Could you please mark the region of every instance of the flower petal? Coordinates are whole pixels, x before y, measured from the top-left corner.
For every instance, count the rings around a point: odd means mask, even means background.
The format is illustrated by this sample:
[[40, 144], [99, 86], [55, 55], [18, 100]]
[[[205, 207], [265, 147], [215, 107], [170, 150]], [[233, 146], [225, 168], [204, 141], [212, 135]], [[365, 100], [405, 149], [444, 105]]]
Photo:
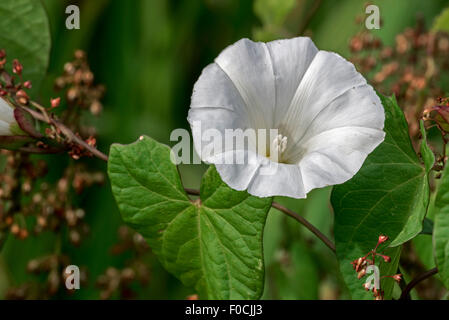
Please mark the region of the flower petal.
[[306, 132], [309, 125], [320, 111], [328, 105], [333, 100], [344, 93], [351, 88], [357, 87], [366, 84], [366, 80], [357, 72], [353, 64], [347, 61], [337, 54], [320, 50], [315, 56], [296, 91], [289, 108], [285, 114], [284, 121], [280, 126], [285, 135], [289, 136], [289, 141], [296, 143], [303, 137]]
[[[248, 126], [245, 118], [239, 115], [239, 113], [231, 109], [224, 107], [201, 107], [197, 108], [193, 108], [189, 110], [188, 119], [192, 130], [195, 150], [203, 161], [210, 162], [210, 161], [206, 155], [202, 154], [201, 150], [207, 147], [208, 144], [219, 143], [218, 147], [213, 149], [212, 155], [216, 155], [232, 149], [233, 144], [226, 144], [225, 138], [226, 138], [225, 130], [228, 129], [239, 128], [243, 130]], [[254, 144], [256, 142], [250, 141]]]
[[235, 190], [246, 190], [251, 194], [259, 197], [280, 196], [284, 196], [298, 198], [306, 198], [306, 193], [302, 181], [302, 174], [299, 166], [273, 162], [251, 151], [236, 150], [227, 152], [223, 157], [234, 157], [240, 154], [244, 153], [248, 160], [243, 164], [216, 164], [216, 167], [223, 181]]
[[3, 136], [12, 135], [12, 133], [10, 129], [10, 124], [4, 121], [0, 120], [0, 136]]
[[0, 98], [0, 120], [5, 121], [3, 122], [11, 123], [15, 122], [14, 113], [13, 108], [2, 98]]
[[274, 127], [277, 127], [284, 118], [286, 112], [305, 73], [309, 67], [318, 50], [310, 38], [306, 37], [298, 37], [293, 39], [277, 40], [267, 43], [268, 48], [272, 59], [275, 78], [276, 100], [276, 105]]
[[273, 128], [273, 117], [275, 110], [275, 83], [272, 64], [270, 54], [266, 44], [261, 42], [254, 42], [248, 39], [242, 39], [234, 44], [229, 46], [219, 54], [215, 61], [231, 80], [241, 97], [245, 103], [245, 109], [249, 117], [255, 122], [254, 129], [263, 128]]
[[384, 126], [385, 115], [384, 114], [384, 109], [379, 98], [372, 87], [368, 84], [350, 89], [332, 101], [318, 113], [312, 121], [305, 127], [306, 131], [302, 138], [293, 145], [291, 147], [285, 157], [291, 163], [297, 163], [300, 159], [305, 150], [302, 146], [304, 144], [313, 137], [325, 131], [337, 128], [348, 127], [362, 127], [382, 130]]
[[350, 127], [346, 126], [325, 131], [309, 139], [302, 147], [304, 154], [299, 163], [301, 169], [305, 191], [307, 193], [311, 190], [316, 188], [343, 183], [353, 177], [361, 167], [367, 156], [371, 152], [382, 142], [385, 136], [385, 132], [379, 129], [360, 127]]

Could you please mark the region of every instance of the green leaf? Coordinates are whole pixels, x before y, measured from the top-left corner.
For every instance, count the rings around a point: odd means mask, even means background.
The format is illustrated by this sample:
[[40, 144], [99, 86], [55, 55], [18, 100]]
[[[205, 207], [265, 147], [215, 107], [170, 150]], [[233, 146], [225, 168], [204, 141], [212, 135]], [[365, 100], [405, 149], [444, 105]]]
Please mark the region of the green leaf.
[[281, 25], [286, 18], [289, 12], [293, 9], [296, 4], [296, 0], [256, 0], [254, 3], [254, 10], [264, 24], [271, 25]]
[[435, 213], [433, 234], [434, 252], [436, 264], [438, 268], [438, 272], [446, 288], [449, 288], [449, 165], [446, 164], [445, 168], [440, 181], [435, 201]]
[[442, 31], [449, 32], [449, 8], [444, 9], [441, 14], [435, 19], [433, 24], [432, 31]]
[[[389, 263], [381, 262], [381, 275], [393, 275], [398, 273], [399, 262], [402, 248], [402, 246], [398, 246], [393, 248], [388, 248], [385, 253], [387, 255], [391, 257], [391, 262]], [[394, 279], [388, 277], [381, 279], [381, 287], [384, 292], [384, 299], [389, 300], [392, 298], [393, 290], [396, 283]]]
[[147, 137], [142, 137], [136, 142], [129, 145], [112, 144], [108, 166], [108, 170], [113, 192], [124, 221], [143, 235], [165, 268], [180, 279], [187, 286], [194, 287], [202, 298], [215, 299], [258, 299], [263, 291], [264, 268], [262, 246], [262, 236], [267, 214], [270, 208], [272, 199], [254, 197], [245, 192], [232, 190], [222, 181], [214, 167], [209, 168], [202, 180], [200, 200], [191, 201], [184, 191], [176, 166], [170, 161], [170, 148]]
[[433, 221], [427, 218], [424, 218], [423, 223], [423, 227], [421, 232], [419, 233], [421, 234], [428, 235], [432, 235], [433, 233], [433, 228], [434, 224]]
[[32, 0], [2, 0], [0, 3], [0, 48], [5, 49], [7, 54], [7, 63], [6, 68], [11, 68], [13, 59], [18, 59], [24, 67], [23, 72], [23, 79], [32, 81], [33, 87], [32, 92], [36, 92], [45, 74], [48, 64], [51, 40], [48, 20], [44, 9], [40, 1]]
[[420, 147], [420, 152], [424, 162], [425, 168], [428, 174], [433, 167], [435, 162], [435, 156], [431, 149], [430, 148], [427, 143], [427, 136], [423, 120], [421, 120], [420, 123], [420, 129], [422, 137], [422, 139]]
[[335, 213], [335, 223], [334, 230], [337, 254], [343, 276], [354, 298], [372, 298], [362, 289], [362, 281], [357, 279], [350, 262], [359, 257], [363, 256], [375, 246], [379, 235], [384, 234], [394, 239], [390, 245], [398, 245], [413, 237], [421, 231], [422, 223], [428, 203], [429, 195], [429, 189], [426, 172], [420, 163], [413, 149], [408, 134], [408, 127], [403, 113], [398, 106], [394, 97], [389, 98], [380, 96], [386, 114], [385, 127], [386, 136], [384, 142], [371, 153], [358, 173], [349, 181], [341, 185], [335, 186], [331, 195], [331, 200]]

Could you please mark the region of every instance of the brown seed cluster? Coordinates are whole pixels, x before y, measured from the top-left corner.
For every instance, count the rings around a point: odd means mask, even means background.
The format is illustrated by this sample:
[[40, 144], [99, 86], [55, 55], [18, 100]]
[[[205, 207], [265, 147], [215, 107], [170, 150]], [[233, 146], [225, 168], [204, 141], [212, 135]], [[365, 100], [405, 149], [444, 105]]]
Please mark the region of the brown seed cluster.
[[98, 115], [101, 113], [103, 107], [100, 101], [105, 91], [105, 87], [102, 85], [94, 85], [94, 75], [88, 64], [85, 52], [77, 50], [74, 55], [74, 61], [64, 64], [64, 74], [55, 80], [55, 86], [56, 90], [60, 90], [65, 89], [65, 96], [68, 104], [72, 106], [76, 106], [81, 108], [90, 110], [91, 114]]
[[[26, 152], [0, 150], [0, 248], [10, 233], [20, 240], [32, 237], [38, 241], [42, 234], [52, 232], [60, 241], [66, 236], [72, 245], [80, 245], [84, 237], [89, 236], [89, 225], [85, 222], [86, 212], [80, 205], [84, 196], [93, 185], [103, 184], [105, 179], [104, 173], [91, 170], [83, 158], [79, 161], [68, 161], [60, 176], [56, 178], [50, 162]], [[18, 61], [14, 61], [11, 76], [3, 67], [6, 54], [0, 49], [0, 90], [0, 94], [17, 107], [25, 106], [40, 113], [44, 119], [57, 118], [52, 112], [58, 112], [58, 119], [64, 119], [64, 124], [76, 133], [75, 136], [82, 140], [89, 146], [96, 147], [95, 131], [83, 125], [80, 120], [81, 113], [89, 110], [91, 103], [98, 103], [104, 89], [93, 84], [93, 76], [81, 51], [75, 53], [75, 61], [71, 63], [75, 71], [70, 75], [65, 71], [63, 76], [57, 79], [64, 79], [67, 90], [74, 87], [82, 93], [74, 100], [66, 103], [58, 97], [49, 99], [49, 107], [43, 107], [34, 103], [25, 91], [31, 87], [30, 81], [21, 82], [23, 67]], [[19, 265], [15, 268], [25, 268], [29, 273], [38, 275], [41, 280], [44, 274], [47, 280], [43, 283], [37, 281], [16, 287], [9, 287], [6, 295], [8, 299], [50, 298], [65, 288], [64, 283], [66, 276], [63, 272], [71, 259], [55, 247], [54, 254], [38, 257], [29, 261], [27, 265]], [[65, 129], [44, 121], [40, 126], [44, 128], [42, 135], [46, 140], [38, 138], [35, 145], [40, 151], [52, 148], [62, 148], [56, 151], [66, 151], [76, 160], [90, 155], [86, 148], [82, 148], [68, 134]], [[87, 270], [81, 268], [81, 283], [86, 280]], [[52, 173], [51, 179], [47, 173]], [[81, 139], [85, 135], [88, 139]]]
[[132, 284], [137, 283], [144, 287], [149, 283], [150, 277], [150, 271], [147, 263], [144, 262], [144, 258], [150, 253], [148, 245], [144, 238], [139, 234], [125, 226], [121, 226], [118, 231], [120, 242], [115, 245], [112, 249], [112, 254], [117, 255], [127, 252], [133, 252], [133, 258], [128, 261], [122, 270], [111, 266], [106, 270], [104, 274], [100, 275], [97, 280], [97, 285], [100, 289], [100, 299], [106, 299], [113, 298], [128, 299], [135, 298], [135, 294], [132, 289]]
[[[74, 292], [65, 289], [65, 283], [67, 275], [64, 271], [67, 265], [70, 265], [70, 260], [68, 256], [55, 254], [52, 254], [40, 257], [29, 261], [26, 267], [28, 273], [38, 276], [45, 277], [45, 281], [43, 285], [39, 285], [35, 283], [26, 283], [17, 287], [12, 287], [8, 289], [5, 298], [11, 300], [36, 299], [48, 299], [56, 295], [63, 287], [69, 295]], [[81, 266], [80, 271], [80, 286], [86, 285], [87, 281], [87, 270]]]
[[410, 134], [416, 145], [419, 135], [419, 121], [424, 110], [434, 104], [436, 97], [445, 96], [440, 86], [441, 80], [448, 73], [449, 67], [449, 34], [441, 32], [435, 33], [426, 30], [422, 21], [418, 21], [415, 28], [407, 28], [404, 32], [397, 35], [393, 46], [386, 46], [368, 31], [364, 29], [352, 38], [349, 45], [352, 53], [351, 60], [356, 66], [358, 70], [364, 74], [379, 92], [388, 95], [395, 94], [399, 105], [403, 109], [409, 124]]
[[0, 171], [0, 233], [6, 234], [9, 232], [20, 239], [26, 239], [29, 235], [29, 229], [26, 214], [32, 204], [21, 201], [21, 198], [31, 193], [33, 188], [34, 182], [45, 175], [47, 170], [45, 161], [34, 161], [30, 159], [29, 155], [17, 153], [5, 150], [0, 150], [0, 161], [4, 165]]
[[4, 98], [9, 99], [23, 105], [28, 105], [30, 99], [26, 91], [32, 87], [32, 83], [28, 80], [24, 81], [22, 77], [23, 66], [17, 59], [13, 59], [12, 64], [12, 70], [13, 75], [10, 75], [6, 68], [7, 57], [5, 49], [0, 49], [0, 95]]

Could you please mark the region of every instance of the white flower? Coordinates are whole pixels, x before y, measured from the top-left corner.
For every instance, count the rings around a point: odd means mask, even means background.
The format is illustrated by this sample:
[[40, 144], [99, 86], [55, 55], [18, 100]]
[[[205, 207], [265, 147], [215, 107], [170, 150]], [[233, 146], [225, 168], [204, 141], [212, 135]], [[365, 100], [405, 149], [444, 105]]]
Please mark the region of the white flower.
[[[236, 190], [246, 190], [251, 194], [262, 197], [277, 195], [302, 198], [312, 189], [345, 182], [355, 175], [367, 157], [384, 139], [384, 110], [374, 90], [356, 70], [354, 66], [337, 54], [318, 50], [309, 38], [301, 37], [264, 43], [243, 39], [223, 50], [213, 63], [205, 68], [194, 87], [188, 119], [192, 129], [195, 146], [203, 161], [214, 163], [223, 181]], [[279, 134], [268, 143], [279, 155], [273, 159], [272, 154], [255, 152], [254, 148], [225, 150], [214, 150], [212, 157], [202, 154], [201, 146], [205, 138], [194, 132], [215, 129], [224, 135], [225, 129], [277, 129]], [[249, 161], [244, 164], [224, 164], [218, 160], [220, 155], [236, 155], [243, 152]], [[273, 161], [279, 161], [275, 175], [262, 174], [263, 169], [273, 165]]]
[[13, 107], [12, 107], [2, 98], [0, 98], [0, 136], [7, 136], [14, 135], [16, 131], [20, 130], [14, 116], [14, 112]]

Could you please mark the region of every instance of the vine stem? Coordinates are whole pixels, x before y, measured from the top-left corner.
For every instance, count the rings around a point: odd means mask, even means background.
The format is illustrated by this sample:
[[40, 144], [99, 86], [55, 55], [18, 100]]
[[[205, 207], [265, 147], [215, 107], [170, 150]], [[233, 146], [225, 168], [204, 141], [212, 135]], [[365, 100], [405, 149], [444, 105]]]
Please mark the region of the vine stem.
[[334, 243], [328, 238], [319, 230], [313, 225], [303, 217], [290, 209], [285, 207], [277, 202], [273, 202], [272, 207], [286, 214], [294, 219], [300, 223], [304, 226], [311, 232], [315, 235], [330, 249], [331, 249], [335, 254], [336, 250]]
[[[45, 114], [42, 114], [34, 110], [24, 106], [20, 107], [29, 113], [32, 117], [36, 119], [52, 125], [59, 129], [64, 135], [68, 138], [69, 142], [73, 142], [77, 144], [87, 150], [95, 156], [101, 160], [108, 161], [108, 156], [97, 149], [95, 147], [91, 146], [74, 133], [65, 125], [61, 122]], [[33, 102], [33, 105], [38, 106], [38, 104]]]
[[417, 276], [412, 280], [409, 283], [404, 289], [401, 294], [400, 299], [401, 300], [406, 300], [411, 290], [418, 284], [422, 281], [438, 273], [438, 271], [437, 267], [435, 267]]

